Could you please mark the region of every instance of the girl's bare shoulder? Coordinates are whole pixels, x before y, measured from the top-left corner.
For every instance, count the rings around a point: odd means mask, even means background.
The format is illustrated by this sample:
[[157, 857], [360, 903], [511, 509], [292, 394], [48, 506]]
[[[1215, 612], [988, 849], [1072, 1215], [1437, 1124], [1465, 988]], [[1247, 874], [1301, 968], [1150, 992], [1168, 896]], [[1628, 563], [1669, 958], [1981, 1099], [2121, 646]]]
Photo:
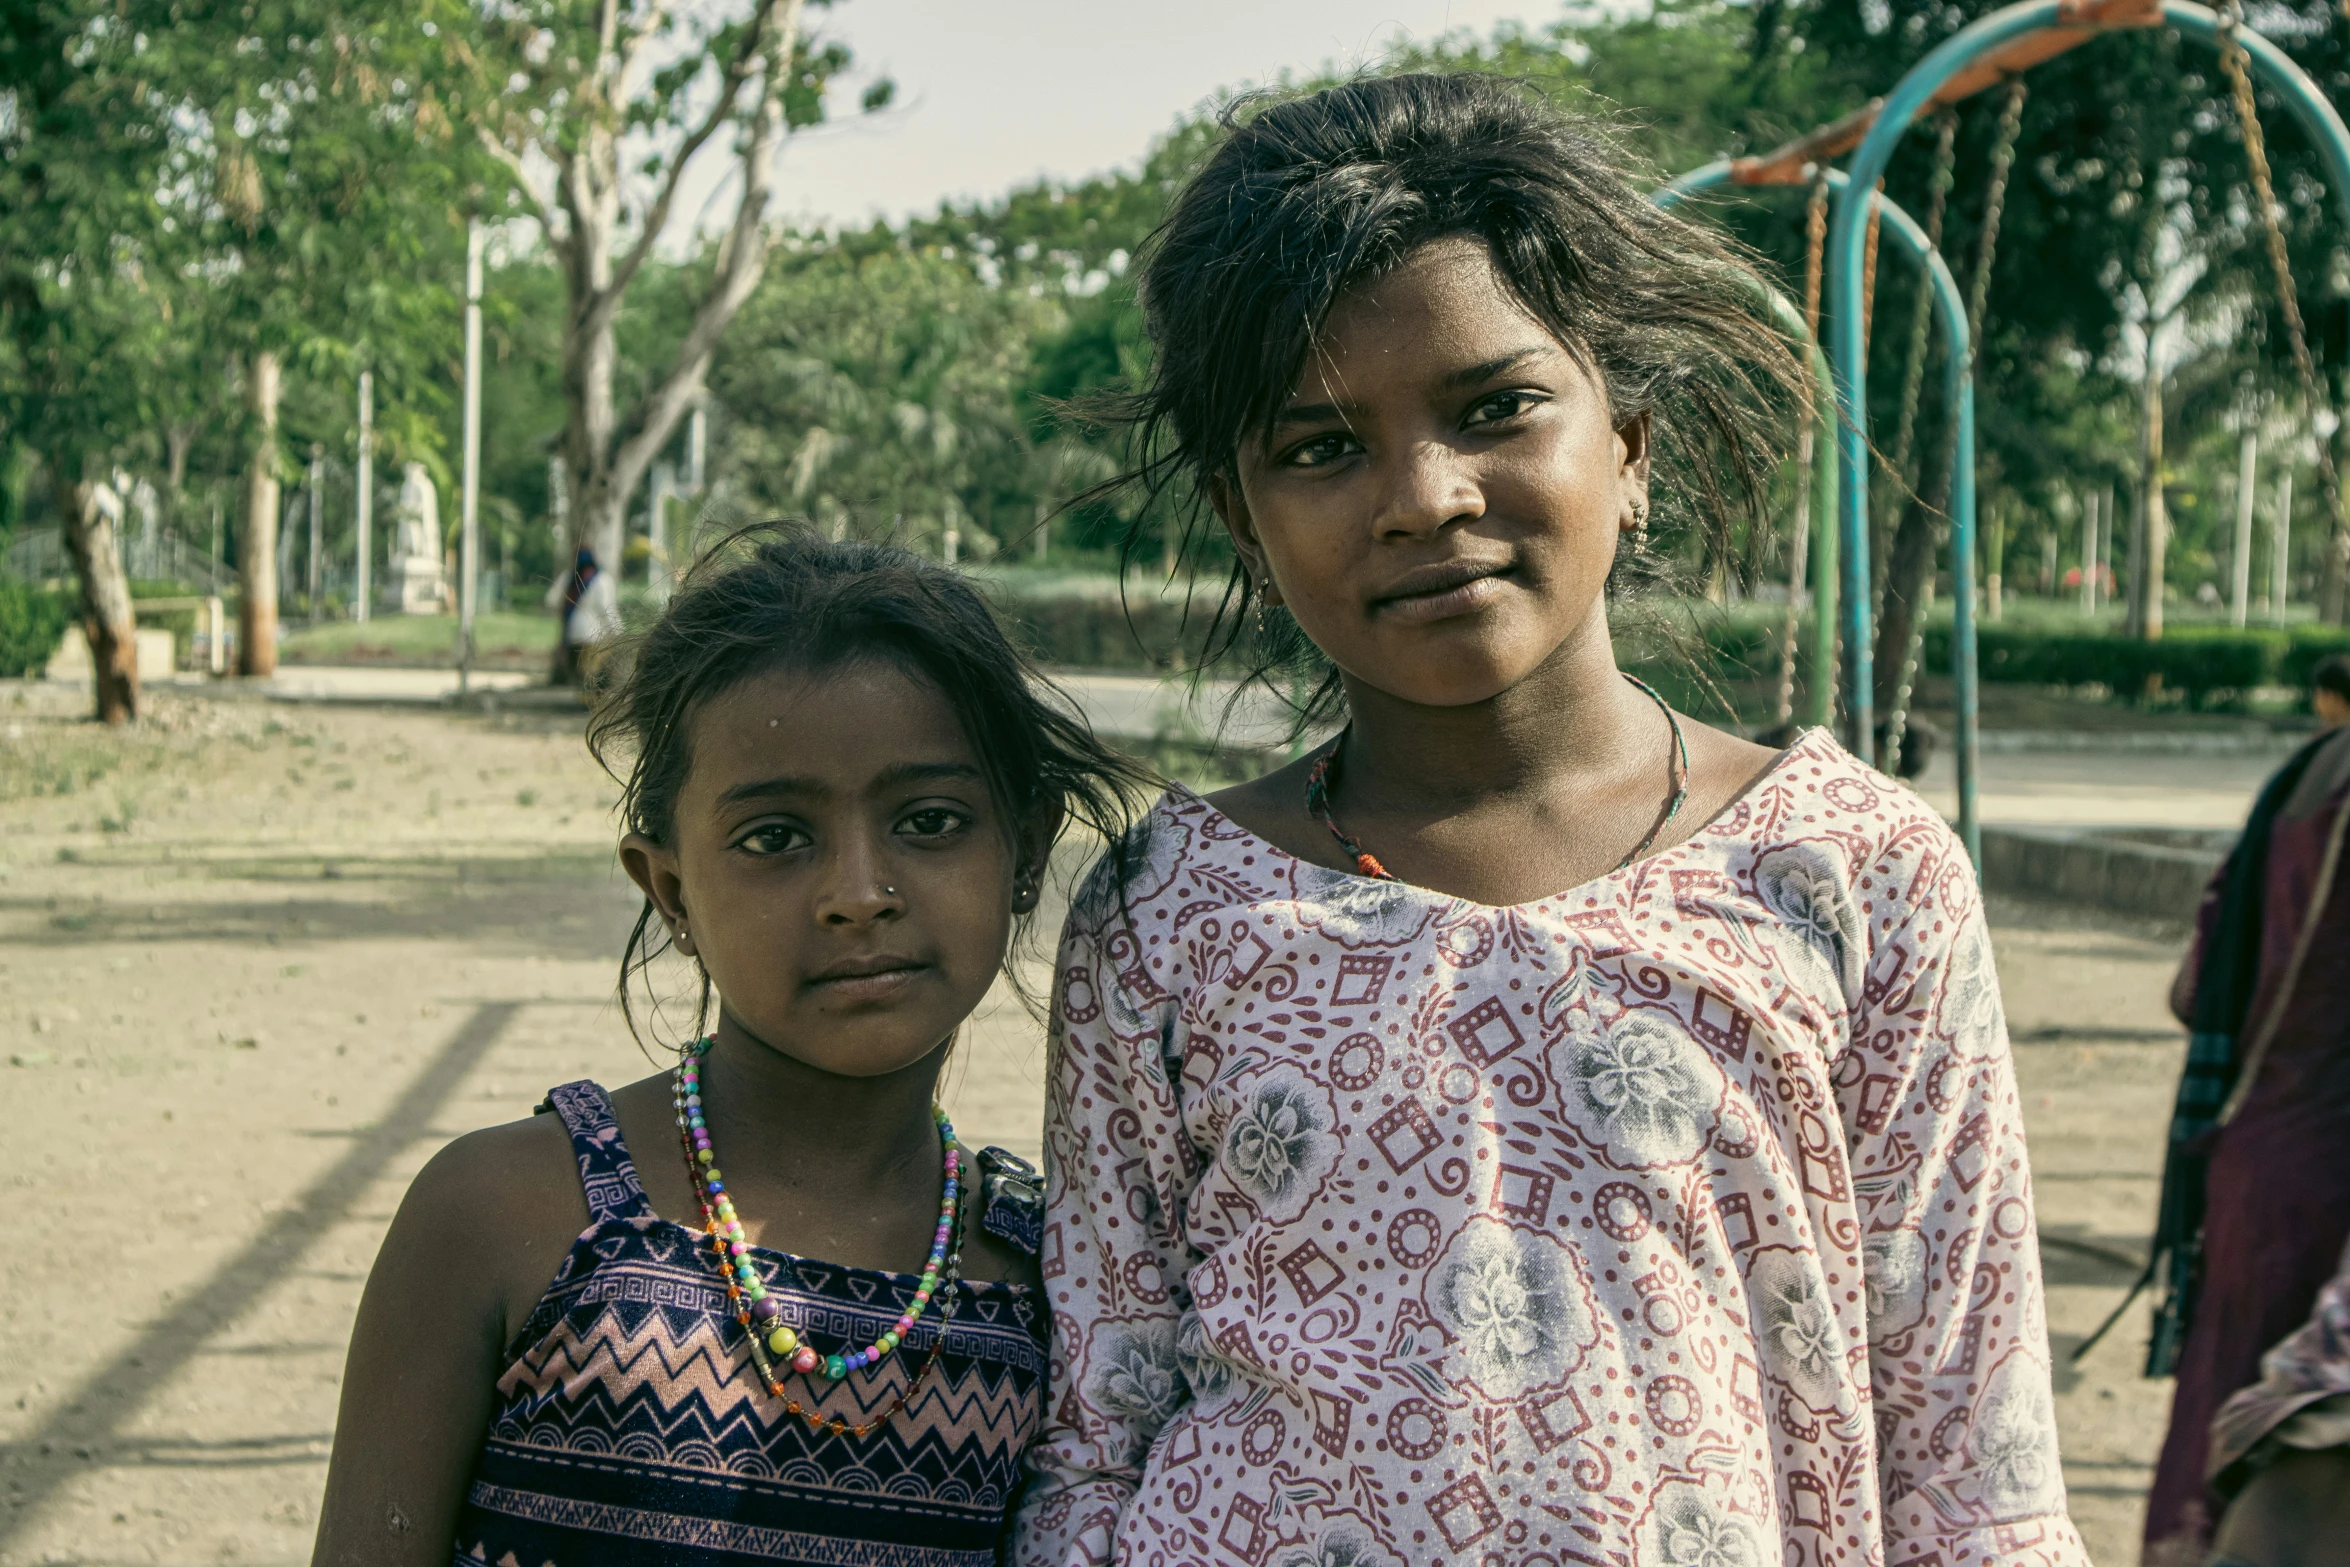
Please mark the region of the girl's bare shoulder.
[[386, 1252], [457, 1270], [491, 1285], [495, 1294], [511, 1304], [521, 1287], [515, 1275], [533, 1270], [542, 1289], [563, 1249], [587, 1224], [586, 1203], [565, 1127], [556, 1115], [542, 1114], [466, 1133], [440, 1149], [419, 1172], [402, 1202]]

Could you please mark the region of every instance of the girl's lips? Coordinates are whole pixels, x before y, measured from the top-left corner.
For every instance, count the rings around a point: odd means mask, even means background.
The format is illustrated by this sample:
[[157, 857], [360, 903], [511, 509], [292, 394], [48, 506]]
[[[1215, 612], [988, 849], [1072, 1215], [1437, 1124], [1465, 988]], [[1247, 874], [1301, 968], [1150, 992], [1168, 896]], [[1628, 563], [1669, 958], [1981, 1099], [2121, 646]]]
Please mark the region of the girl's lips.
[[1497, 571], [1424, 592], [1408, 592], [1381, 600], [1377, 607], [1378, 614], [1411, 623], [1430, 623], [1472, 613], [1491, 604], [1503, 590], [1503, 575]]
[[923, 970], [921, 965], [908, 965], [857, 973], [845, 973], [817, 977], [808, 981], [808, 987], [829, 1002], [859, 1004], [888, 1000], [898, 995], [919, 977]]

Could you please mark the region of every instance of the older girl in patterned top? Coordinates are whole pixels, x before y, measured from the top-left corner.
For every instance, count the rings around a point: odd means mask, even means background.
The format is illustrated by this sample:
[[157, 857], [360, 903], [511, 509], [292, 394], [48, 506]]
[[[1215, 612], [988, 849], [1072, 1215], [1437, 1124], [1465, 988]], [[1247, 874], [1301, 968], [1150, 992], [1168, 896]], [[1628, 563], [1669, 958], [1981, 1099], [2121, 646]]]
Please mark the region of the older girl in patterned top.
[[1246, 113], [1178, 201], [1141, 274], [1154, 378], [1125, 406], [1152, 460], [1139, 482], [1203, 495], [1231, 537], [1241, 640], [1273, 655], [1300, 638], [1328, 676], [1311, 711], [1346, 727], [1295, 765], [1207, 798], [1171, 792], [1071, 909], [1059, 965], [1042, 1276], [1054, 1316], [1052, 1388], [1014, 1553], [1023, 1564], [1614, 1563], [1626, 1567], [2086, 1566], [2064, 1506], [2025, 1144], [1981, 902], [1966, 856], [1937, 815], [1817, 731], [1775, 753], [1683, 719], [1616, 666], [1607, 607], [1644, 565], [1653, 507], [1719, 522], [1767, 481], [1790, 361], [1757, 316], [1758, 283], [1717, 237], [1650, 209], [1598, 137], [1504, 81], [1410, 76], [1355, 83]]
[[994, 1563], [1042, 1409], [1046, 1322], [1033, 1275], [1042, 1204], [1033, 1172], [1000, 1150], [963, 1150], [933, 1098], [951, 1039], [999, 973], [1060, 829], [1073, 814], [1106, 831], [1120, 824], [1129, 771], [1052, 705], [964, 580], [904, 552], [759, 529], [698, 570], [644, 640], [590, 731], [600, 758], [626, 754], [621, 862], [646, 896], [622, 979], [670, 947], [689, 963], [713, 1032], [682, 1049], [678, 1067], [607, 1094], [591, 1081], [554, 1089], [545, 1116], [464, 1136], [430, 1161], [404, 1200], [368, 1285], [353, 1341], [315, 1559], [321, 1563], [679, 1564], [758, 1562], [976, 1567]]

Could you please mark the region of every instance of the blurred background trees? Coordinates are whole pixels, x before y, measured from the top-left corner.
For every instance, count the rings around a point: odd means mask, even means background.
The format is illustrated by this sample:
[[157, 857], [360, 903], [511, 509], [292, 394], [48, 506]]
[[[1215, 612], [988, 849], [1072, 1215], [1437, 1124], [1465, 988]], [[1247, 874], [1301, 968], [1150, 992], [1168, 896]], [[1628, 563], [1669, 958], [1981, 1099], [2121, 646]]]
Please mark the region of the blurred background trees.
[[[796, 0], [739, 0], [699, 7], [547, 0], [498, 8], [379, 0], [22, 0], [0, 27], [0, 485], [0, 526], [15, 579], [71, 577], [66, 540], [100, 484], [121, 506], [125, 573], [241, 598], [246, 668], [266, 667], [275, 612], [333, 618], [350, 610], [356, 375], [374, 374], [380, 518], [407, 460], [453, 491], [465, 226], [490, 224], [482, 521], [487, 600], [532, 608], [584, 538], [636, 585], [684, 554], [692, 528], [782, 513], [1006, 571], [1107, 571], [1130, 518], [1111, 503], [1057, 511], [1126, 455], [1070, 407], [1144, 368], [1131, 270], [1174, 189], [1218, 141], [1212, 115], [1194, 115], [1122, 171], [855, 231], [788, 232], [766, 214], [792, 130], [887, 101], [833, 102], [849, 55]], [[2127, 572], [2128, 518], [2144, 505], [2144, 410], [2160, 407], [2168, 537], [2158, 581], [2189, 620], [2229, 589], [2243, 432], [2261, 437], [2255, 589], [2266, 610], [2276, 478], [2295, 474], [2287, 584], [2298, 614], [2321, 593], [2332, 535], [2310, 468], [2318, 426], [2293, 384], [2224, 82], [2210, 54], [2153, 29], [2108, 36], [2031, 72], [1978, 363], [1983, 512], [2009, 602], [2076, 608], [2082, 579]], [[1763, 150], [1867, 101], [1990, 0], [1664, 0], [1639, 14], [1589, 12], [1399, 51], [1394, 68], [1501, 70], [1617, 125], [1660, 178], [1715, 157]], [[2339, 401], [2350, 271], [2334, 202], [2296, 125], [2262, 104], [2303, 305]], [[1927, 367], [1912, 472], [1885, 493], [1880, 526], [1921, 530], [1926, 589], [1948, 568], [1935, 505], [1948, 478], [1938, 373]], [[1943, 248], [1964, 283], [1976, 250], [1997, 92], [1957, 110]], [[2324, 0], [2262, 6], [2252, 20], [2338, 97], [2350, 90], [2350, 25]], [[1802, 190], [1754, 192], [1709, 206], [1798, 291], [1805, 261]], [[1878, 286], [1871, 389], [1881, 430], [1896, 422], [1915, 277], [1889, 264]], [[1779, 526], [1687, 565], [1694, 587], [1725, 601], [1784, 592]], [[1181, 538], [1178, 509], [1144, 522], [1133, 568], [1163, 574], [1221, 565], [1220, 540]], [[1930, 208], [1938, 126], [1924, 123], [1894, 159], [1887, 190], [1915, 214]], [[734, 168], [714, 216], [674, 212], [681, 168], [696, 157]], [[694, 409], [707, 416], [703, 491], [685, 495]], [[315, 603], [303, 516], [314, 485], [324, 512]], [[2092, 557], [2085, 510], [2109, 515]]]

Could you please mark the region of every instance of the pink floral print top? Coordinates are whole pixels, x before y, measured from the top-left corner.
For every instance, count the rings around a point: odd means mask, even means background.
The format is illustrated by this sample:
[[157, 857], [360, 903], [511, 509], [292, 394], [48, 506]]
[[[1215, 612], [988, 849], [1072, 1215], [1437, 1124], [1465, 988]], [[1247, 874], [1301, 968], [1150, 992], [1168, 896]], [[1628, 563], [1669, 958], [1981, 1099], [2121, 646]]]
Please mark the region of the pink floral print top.
[[1979, 891], [1954, 834], [1920, 801], [1814, 731], [1693, 840], [1559, 896], [1505, 909], [1304, 864], [1181, 791], [1162, 800], [1132, 839], [1123, 889], [1105, 862], [1071, 908], [1056, 978], [1043, 1276], [1054, 1314], [1050, 1394], [1013, 1555], [1033, 1567], [1101, 1563], [1369, 1567], [1398, 1562], [1740, 1567], [1849, 1563], [2087, 1567], [2059, 1476], [2033, 1209], [2020, 1115]]

